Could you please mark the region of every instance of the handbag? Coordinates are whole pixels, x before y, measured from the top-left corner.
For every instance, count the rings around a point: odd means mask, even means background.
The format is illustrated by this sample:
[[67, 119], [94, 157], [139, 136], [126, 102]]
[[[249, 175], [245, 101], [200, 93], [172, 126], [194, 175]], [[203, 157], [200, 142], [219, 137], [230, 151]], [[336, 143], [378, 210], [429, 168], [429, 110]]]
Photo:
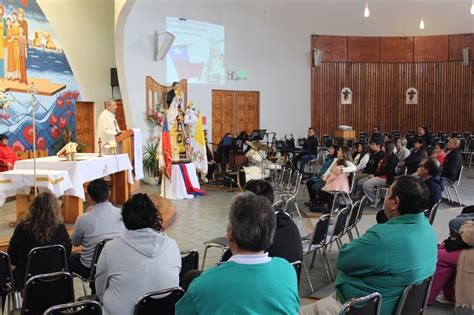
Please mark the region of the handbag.
[[444, 245], [447, 252], [450, 252], [470, 248], [470, 246], [463, 241], [460, 234], [458, 233], [453, 233], [449, 235], [449, 237], [444, 241]]

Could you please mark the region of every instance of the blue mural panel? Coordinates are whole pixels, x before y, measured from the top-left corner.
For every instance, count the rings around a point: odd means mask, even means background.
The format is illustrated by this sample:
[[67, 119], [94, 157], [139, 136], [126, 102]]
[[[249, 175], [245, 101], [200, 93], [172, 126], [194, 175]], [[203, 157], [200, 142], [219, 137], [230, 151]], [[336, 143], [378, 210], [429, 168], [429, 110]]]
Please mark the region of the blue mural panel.
[[[48, 149], [51, 155], [55, 153], [55, 148], [63, 139], [66, 132], [75, 132], [75, 104], [80, 98], [78, 87], [64, 52], [51, 26], [36, 1], [32, 0], [0, 0], [0, 34], [3, 34], [3, 40], [0, 40], [0, 134], [6, 133], [9, 137], [9, 145], [15, 149], [26, 150], [31, 150], [33, 146], [32, 109], [32, 104], [35, 104], [36, 113], [35, 117], [37, 138], [36, 143], [38, 149]], [[31, 90], [35, 90], [35, 94], [30, 94]]]

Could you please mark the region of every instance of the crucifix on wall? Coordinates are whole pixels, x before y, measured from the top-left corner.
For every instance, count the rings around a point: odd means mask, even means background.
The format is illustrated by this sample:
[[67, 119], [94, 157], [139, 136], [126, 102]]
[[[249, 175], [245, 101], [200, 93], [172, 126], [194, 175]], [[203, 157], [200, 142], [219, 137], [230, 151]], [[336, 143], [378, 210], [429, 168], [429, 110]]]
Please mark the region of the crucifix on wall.
[[346, 87], [344, 87], [341, 91], [341, 104], [352, 104], [352, 92], [350, 88]]
[[406, 94], [406, 104], [418, 104], [418, 92], [416, 88], [411, 87], [407, 89]]

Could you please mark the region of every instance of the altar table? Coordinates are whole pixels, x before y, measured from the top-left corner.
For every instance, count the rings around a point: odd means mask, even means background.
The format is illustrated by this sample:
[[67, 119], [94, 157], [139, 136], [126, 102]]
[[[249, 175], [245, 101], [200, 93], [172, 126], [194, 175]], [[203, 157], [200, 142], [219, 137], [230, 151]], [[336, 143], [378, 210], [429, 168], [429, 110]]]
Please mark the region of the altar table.
[[[66, 223], [75, 223], [76, 217], [83, 213], [83, 202], [85, 199], [84, 184], [93, 180], [110, 175], [112, 179], [112, 188], [110, 200], [114, 203], [122, 204], [129, 198], [130, 188], [129, 186], [133, 184], [132, 169], [131, 163], [127, 154], [107, 155], [99, 157], [94, 153], [77, 154], [77, 161], [66, 161], [66, 158], [62, 158], [55, 156], [36, 159], [36, 165], [37, 169], [48, 170], [56, 170], [67, 171], [71, 181], [72, 187], [64, 192], [63, 203], [63, 216]], [[33, 170], [33, 159], [28, 160], [20, 160], [15, 163], [15, 170]], [[26, 209], [18, 209], [26, 203], [21, 199], [29, 197], [26, 195], [17, 195], [17, 216]]]

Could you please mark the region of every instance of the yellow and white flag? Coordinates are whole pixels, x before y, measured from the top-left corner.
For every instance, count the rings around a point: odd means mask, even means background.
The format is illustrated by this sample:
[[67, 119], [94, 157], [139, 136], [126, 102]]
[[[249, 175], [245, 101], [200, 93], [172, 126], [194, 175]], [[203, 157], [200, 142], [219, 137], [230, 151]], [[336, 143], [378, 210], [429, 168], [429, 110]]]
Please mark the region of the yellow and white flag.
[[192, 146], [192, 159], [195, 164], [196, 170], [200, 173], [206, 175], [208, 171], [208, 164], [206, 150], [206, 145], [203, 126], [202, 121], [202, 116], [200, 112], [198, 115], [197, 123], [196, 123], [194, 136], [191, 142]]

